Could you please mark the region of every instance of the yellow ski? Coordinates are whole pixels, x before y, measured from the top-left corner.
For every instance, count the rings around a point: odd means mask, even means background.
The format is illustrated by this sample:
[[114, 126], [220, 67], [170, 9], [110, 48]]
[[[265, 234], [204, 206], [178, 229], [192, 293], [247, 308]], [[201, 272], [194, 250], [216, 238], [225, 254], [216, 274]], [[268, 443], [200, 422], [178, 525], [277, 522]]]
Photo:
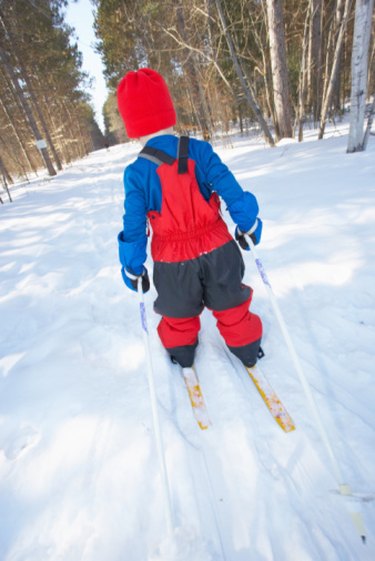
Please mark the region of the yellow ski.
[[201, 430], [206, 430], [211, 424], [203, 395], [200, 385], [199, 380], [194, 368], [182, 368], [183, 377], [188, 393], [194, 416]]
[[253, 382], [271, 414], [282, 429], [286, 432], [290, 432], [296, 429], [293, 421], [286, 409], [269, 383], [258, 367], [245, 367], [250, 377]]

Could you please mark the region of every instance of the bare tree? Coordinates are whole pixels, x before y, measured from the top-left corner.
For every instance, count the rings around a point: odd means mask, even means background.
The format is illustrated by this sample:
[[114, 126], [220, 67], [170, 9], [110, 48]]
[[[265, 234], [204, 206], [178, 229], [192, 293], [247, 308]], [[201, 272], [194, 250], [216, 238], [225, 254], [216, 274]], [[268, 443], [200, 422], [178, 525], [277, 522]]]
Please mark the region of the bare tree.
[[307, 104], [312, 110], [314, 121], [317, 122], [319, 118], [321, 105], [321, 93], [322, 71], [322, 0], [310, 0], [310, 14], [311, 16], [309, 32], [309, 46], [307, 72], [307, 96], [308, 94]]
[[221, 0], [215, 0], [215, 2], [222, 28], [224, 34], [227, 42], [234, 68], [241, 84], [246, 99], [249, 105], [257, 119], [263, 132], [265, 137], [271, 146], [274, 146], [274, 140], [268, 126], [258, 105], [248, 85], [237, 56], [231, 36], [228, 29], [221, 3]]
[[303, 127], [305, 119], [305, 108], [306, 94], [308, 78], [309, 73], [307, 71], [307, 60], [310, 54], [307, 47], [308, 39], [308, 33], [310, 14], [308, 10], [306, 14], [305, 22], [302, 46], [302, 58], [301, 63], [299, 85], [298, 108], [297, 116], [298, 130], [298, 139], [300, 143], [303, 139]]
[[340, 61], [345, 32], [352, 2], [352, 0], [345, 0], [345, 5], [339, 28], [331, 71], [327, 82], [327, 86], [323, 100], [318, 139], [323, 139], [327, 117], [331, 104], [339, 71]]
[[[183, 65], [188, 79], [187, 83], [190, 91], [190, 95], [195, 114], [200, 127], [203, 132], [207, 132], [211, 137], [212, 133], [212, 126], [210, 114], [199, 70], [199, 66], [198, 53], [190, 51], [188, 47], [184, 47], [185, 60]], [[185, 20], [184, 5], [183, 0], [179, 0], [176, 9], [176, 15], [177, 29], [184, 43], [189, 45], [189, 40], [187, 28]]]
[[267, 13], [269, 37], [273, 87], [273, 92], [276, 117], [277, 138], [293, 137], [292, 116], [289, 88], [289, 80], [286, 56], [285, 31], [284, 27], [283, 8], [282, 0], [267, 0]]
[[363, 150], [363, 135], [367, 89], [367, 75], [372, 18], [374, 7], [374, 0], [356, 0], [354, 34], [352, 56], [352, 73], [351, 96], [350, 125], [347, 152], [350, 153]]

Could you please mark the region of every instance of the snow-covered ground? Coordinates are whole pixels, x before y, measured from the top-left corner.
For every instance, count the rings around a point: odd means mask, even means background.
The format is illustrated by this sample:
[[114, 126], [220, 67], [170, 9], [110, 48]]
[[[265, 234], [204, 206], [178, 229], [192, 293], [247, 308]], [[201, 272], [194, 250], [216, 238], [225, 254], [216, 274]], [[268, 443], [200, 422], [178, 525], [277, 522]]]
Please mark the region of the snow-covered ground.
[[265, 231], [258, 251], [273, 286], [346, 483], [365, 501], [349, 500], [349, 508], [361, 510], [367, 528], [367, 544], [363, 546], [347, 512], [344, 499], [335, 492], [338, 486], [264, 289], [249, 254], [244, 254], [247, 267], [245, 280], [255, 288], [253, 309], [262, 316], [265, 328], [262, 368], [294, 419], [298, 430], [287, 435], [279, 429], [241, 367], [228, 357], [210, 313], [202, 314], [201, 343], [197, 353], [197, 367], [213, 425], [204, 433], [197, 428], [179, 372], [168, 360], [155, 333], [158, 317], [152, 312], [153, 288], [146, 299], [162, 429], [172, 496], [178, 549], [174, 555], [169, 541], [157, 552], [165, 537], [163, 497], [153, 432], [137, 294], [130, 293], [122, 283], [118, 262], [116, 237], [122, 223], [122, 170], [140, 148], [133, 143], [90, 154], [48, 182], [37, 182], [14, 191], [15, 203], [0, 206], [0, 560], [7, 561], [142, 561], [146, 559], [204, 561], [369, 561], [375, 559], [375, 416], [374, 397], [375, 319], [374, 314], [375, 232], [375, 141], [371, 139], [366, 153], [346, 155], [347, 131], [344, 125], [319, 142], [312, 132], [302, 144], [290, 142], [271, 149], [248, 139], [235, 138], [232, 146], [216, 147], [244, 187], [254, 192], [259, 200]]

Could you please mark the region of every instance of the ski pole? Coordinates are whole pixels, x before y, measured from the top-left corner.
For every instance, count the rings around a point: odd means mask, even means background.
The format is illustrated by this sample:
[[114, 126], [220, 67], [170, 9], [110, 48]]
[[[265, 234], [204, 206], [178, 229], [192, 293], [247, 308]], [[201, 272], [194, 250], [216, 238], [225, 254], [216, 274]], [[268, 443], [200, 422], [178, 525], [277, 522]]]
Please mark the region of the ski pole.
[[[277, 300], [265, 270], [262, 262], [257, 254], [254, 243], [250, 236], [246, 234], [247, 241], [257, 269], [270, 298], [271, 304], [279, 325], [296, 371], [304, 391], [323, 443], [325, 445], [326, 451], [330, 459], [340, 494], [346, 497], [353, 495], [350, 486], [344, 482], [343, 476], [326, 431], [324, 427], [315, 401], [308, 382], [303, 370], [282, 314]], [[366, 533], [362, 517], [360, 512], [350, 512], [355, 526], [361, 537], [364, 543], [366, 539]]]
[[171, 537], [174, 525], [173, 523], [172, 504], [164, 451], [162, 436], [159, 417], [152, 361], [147, 322], [146, 310], [144, 300], [144, 295], [142, 289], [142, 278], [140, 277], [137, 284], [137, 290], [139, 298], [140, 314], [144, 343], [146, 351], [147, 369], [147, 375], [150, 398], [152, 412], [153, 426], [154, 433], [157, 449], [160, 473], [161, 475], [164, 499], [165, 515], [168, 534]]

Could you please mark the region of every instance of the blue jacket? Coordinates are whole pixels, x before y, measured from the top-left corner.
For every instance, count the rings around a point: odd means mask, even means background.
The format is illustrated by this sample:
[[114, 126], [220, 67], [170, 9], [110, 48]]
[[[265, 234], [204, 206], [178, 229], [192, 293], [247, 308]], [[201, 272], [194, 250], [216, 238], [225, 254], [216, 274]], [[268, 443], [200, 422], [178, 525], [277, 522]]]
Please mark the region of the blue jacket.
[[[138, 158], [125, 169], [124, 175], [125, 197], [123, 223], [123, 231], [118, 235], [120, 260], [123, 267], [135, 274], [141, 274], [147, 255], [146, 251], [147, 243], [147, 213], [152, 210], [161, 211], [162, 193], [160, 181], [156, 172], [157, 164], [143, 158]], [[232, 219], [242, 232], [246, 232], [252, 227], [258, 214], [258, 206], [255, 196], [243, 190], [233, 175], [207, 142], [191, 138], [189, 144], [189, 157], [196, 162], [196, 178], [203, 196], [207, 201], [214, 190], [224, 200]], [[178, 137], [171, 135], [162, 135], [150, 139], [146, 145], [162, 150], [171, 156], [176, 158], [178, 146]]]

